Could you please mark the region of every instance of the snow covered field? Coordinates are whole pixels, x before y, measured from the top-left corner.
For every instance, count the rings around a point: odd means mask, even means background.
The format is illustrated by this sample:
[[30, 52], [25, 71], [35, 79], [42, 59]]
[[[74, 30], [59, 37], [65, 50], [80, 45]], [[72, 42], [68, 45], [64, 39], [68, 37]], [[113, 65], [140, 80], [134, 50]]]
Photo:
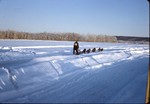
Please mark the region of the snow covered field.
[[105, 43], [97, 43], [79, 42], [80, 49], [97, 48], [102, 47], [105, 51], [93, 53], [78, 55], [72, 55], [72, 50], [73, 42], [55, 41], [42, 41], [20, 40], [0, 40], [0, 103], [9, 102], [35, 102], [66, 103], [130, 103], [144, 103], [146, 94], [147, 79], [149, 63], [149, 46], [145, 44]]

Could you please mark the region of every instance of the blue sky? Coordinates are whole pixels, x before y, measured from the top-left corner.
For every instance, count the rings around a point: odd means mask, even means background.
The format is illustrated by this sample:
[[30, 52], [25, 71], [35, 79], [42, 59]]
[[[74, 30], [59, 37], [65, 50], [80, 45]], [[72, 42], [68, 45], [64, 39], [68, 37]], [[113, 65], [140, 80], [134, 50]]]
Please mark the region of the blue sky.
[[149, 5], [147, 0], [0, 0], [0, 30], [8, 30], [8, 29], [12, 30], [30, 32], [74, 32], [82, 34], [99, 34], [108, 35], [131, 36], [149, 37]]

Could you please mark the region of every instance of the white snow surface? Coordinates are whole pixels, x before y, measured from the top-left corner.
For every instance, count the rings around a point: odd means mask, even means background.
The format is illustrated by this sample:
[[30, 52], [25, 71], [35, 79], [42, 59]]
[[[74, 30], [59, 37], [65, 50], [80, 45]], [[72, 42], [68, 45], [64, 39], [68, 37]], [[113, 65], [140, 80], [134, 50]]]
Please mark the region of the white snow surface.
[[77, 103], [145, 103], [148, 70], [149, 64], [149, 46], [146, 44], [105, 43], [79, 42], [80, 50], [91, 48], [104, 48], [103, 52], [98, 52], [86, 54], [76, 55], [72, 55], [73, 43], [75, 42], [59, 41], [51, 41], [11, 40], [0, 40], [0, 103], [7, 103], [11, 102], [16, 103]]

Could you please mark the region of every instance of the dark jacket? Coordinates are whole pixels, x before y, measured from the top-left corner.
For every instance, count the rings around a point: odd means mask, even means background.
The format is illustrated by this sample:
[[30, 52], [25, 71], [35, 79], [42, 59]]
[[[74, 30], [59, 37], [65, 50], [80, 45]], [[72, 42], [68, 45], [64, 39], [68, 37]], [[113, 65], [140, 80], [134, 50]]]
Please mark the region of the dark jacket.
[[79, 46], [78, 42], [76, 41], [74, 44], [74, 48], [72, 49], [77, 50], [78, 50]]

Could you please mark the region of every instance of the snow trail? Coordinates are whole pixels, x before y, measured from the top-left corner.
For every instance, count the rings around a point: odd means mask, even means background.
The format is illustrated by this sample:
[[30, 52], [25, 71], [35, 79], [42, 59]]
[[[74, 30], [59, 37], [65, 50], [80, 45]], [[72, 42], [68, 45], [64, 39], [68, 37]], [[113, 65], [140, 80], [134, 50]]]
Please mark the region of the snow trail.
[[[131, 44], [93, 43], [80, 43], [80, 48], [82, 49], [86, 48], [103, 47], [105, 51], [99, 52], [86, 54], [76, 55], [72, 55], [72, 42], [49, 42], [41, 41], [41, 46], [35, 45], [34, 41], [27, 41], [30, 43], [34, 43], [33, 46], [27, 44], [27, 42], [22, 41], [22, 47], [15, 43], [21, 43], [18, 41], [10, 41], [15, 46], [8, 46], [4, 44], [0, 48], [0, 102], [32, 102], [37, 103], [37, 102], [68, 103], [106, 103], [108, 102], [113, 103], [118, 103], [139, 102], [144, 103], [145, 92], [144, 94], [147, 78], [146, 80], [148, 67], [149, 49], [148, 45]], [[131, 86], [140, 86], [135, 89]], [[139, 93], [136, 92], [139, 91]]]

